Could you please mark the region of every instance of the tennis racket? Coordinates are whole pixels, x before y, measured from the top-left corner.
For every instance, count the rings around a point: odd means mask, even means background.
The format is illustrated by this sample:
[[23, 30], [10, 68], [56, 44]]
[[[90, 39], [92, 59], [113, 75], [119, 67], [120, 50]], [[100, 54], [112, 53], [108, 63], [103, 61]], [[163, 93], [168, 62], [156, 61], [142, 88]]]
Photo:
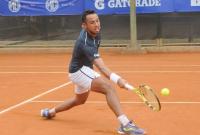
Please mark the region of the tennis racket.
[[125, 87], [128, 90], [135, 92], [140, 98], [151, 110], [155, 111], [159, 111], [161, 110], [161, 106], [160, 102], [158, 98], [151, 87], [148, 86], [143, 84], [144, 85], [141, 85], [137, 88], [135, 88], [131, 85], [130, 84], [126, 84]]

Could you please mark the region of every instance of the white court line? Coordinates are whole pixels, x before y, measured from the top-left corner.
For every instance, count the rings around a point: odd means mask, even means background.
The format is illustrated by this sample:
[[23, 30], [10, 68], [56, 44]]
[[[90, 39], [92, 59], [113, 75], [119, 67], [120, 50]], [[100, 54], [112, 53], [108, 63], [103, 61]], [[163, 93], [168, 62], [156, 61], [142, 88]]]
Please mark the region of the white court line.
[[54, 91], [58, 89], [66, 86], [70, 84], [72, 82], [68, 82], [66, 83], [65, 83], [56, 87], [46, 91], [47, 92], [44, 92], [38, 95], [26, 100], [22, 102], [12, 106], [8, 108], [1, 111], [0, 110], [0, 114], [2, 114], [6, 112], [10, 111], [14, 109], [27, 103], [31, 102], [36, 99], [49, 93]]
[[68, 74], [67, 71], [63, 72], [31, 72], [33, 71], [29, 72], [22, 72], [24, 71], [20, 72], [10, 72], [4, 71], [6, 72], [0, 72], [0, 74]]
[[168, 68], [172, 67], [170, 68], [177, 67], [175, 68], [180, 67], [182, 67], [180, 68], [185, 67], [200, 67], [200, 65], [154, 65], [156, 64], [148, 65], [142, 65], [138, 64], [134, 65], [131, 65], [131, 63], [127, 64], [126, 62], [126, 65], [122, 63], [120, 64], [122, 65], [111, 65], [107, 64], [108, 67], [125, 67], [123, 68], [130, 67], [159, 67], [157, 68], [161, 67], [163, 68], [166, 67], [166, 68], [170, 67]]
[[[200, 104], [200, 102], [188, 102], [184, 101], [180, 102], [182, 101], [178, 101], [176, 102], [160, 102], [163, 104]], [[63, 101], [30, 101], [33, 103], [61, 103], [65, 101]], [[105, 104], [108, 102], [104, 101], [88, 101], [85, 103], [90, 104]], [[127, 101], [123, 101], [119, 103], [126, 104], [140, 104], [144, 102], [138, 102], [134, 101], [136, 102]]]
[[[39, 66], [35, 65], [26, 66], [26, 65], [13, 66], [5, 65], [1, 65], [0, 68], [47, 68], [45, 67], [50, 68], [65, 68], [68, 66], [60, 66], [48, 65], [50, 66], [43, 65]], [[154, 65], [129, 65], [128, 67], [200, 67], [200, 64], [184, 65], [183, 64], [181, 65], [182, 64], [176, 65], [158, 65], [152, 64]], [[124, 66], [116, 64], [109, 65], [111, 64], [107, 64], [107, 66], [112, 67], [126, 67], [128, 66], [122, 65]]]
[[[173, 71], [174, 70], [164, 71], [153, 70], [145, 71], [138, 71], [129, 70], [125, 71], [117, 71], [115, 72], [122, 73], [200, 73], [200, 71], [179, 71], [181, 70], [177, 71], [179, 70]], [[59, 73], [59, 71], [57, 72], [51, 71], [53, 72], [22, 72], [24, 71], [20, 72], [10, 72], [4, 71], [6, 72], [0, 72], [0, 74], [67, 74], [66, 70], [65, 72], [60, 71]]]
[[8, 66], [10, 65], [6, 66], [7, 65], [3, 66], [0, 66], [0, 68], [65, 68], [68, 66], [55, 66], [51, 65], [47, 66], [46, 65], [42, 66], [32, 65], [28, 66], [24, 65], [14, 66]]
[[200, 71], [187, 71], [173, 70], [175, 71], [171, 70], [162, 70], [164, 71], [158, 70], [152, 70], [146, 71], [148, 70], [144, 71], [146, 70], [142, 71], [134, 71], [128, 70], [126, 71], [117, 71], [120, 73], [200, 73]]

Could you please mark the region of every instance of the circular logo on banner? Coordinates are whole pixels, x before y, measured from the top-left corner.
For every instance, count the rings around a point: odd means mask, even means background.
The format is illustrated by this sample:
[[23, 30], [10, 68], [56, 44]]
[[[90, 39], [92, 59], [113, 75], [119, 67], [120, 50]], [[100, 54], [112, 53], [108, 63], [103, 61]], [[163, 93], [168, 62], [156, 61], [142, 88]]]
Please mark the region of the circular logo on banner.
[[95, 8], [99, 10], [103, 10], [105, 7], [104, 0], [95, 0]]
[[45, 5], [46, 9], [50, 12], [54, 12], [57, 11], [58, 7], [59, 9], [59, 4], [58, 0], [46, 0], [46, 4]]
[[8, 7], [11, 12], [16, 12], [14, 13], [19, 12], [20, 8], [21, 10], [20, 0], [10, 0], [8, 3]]

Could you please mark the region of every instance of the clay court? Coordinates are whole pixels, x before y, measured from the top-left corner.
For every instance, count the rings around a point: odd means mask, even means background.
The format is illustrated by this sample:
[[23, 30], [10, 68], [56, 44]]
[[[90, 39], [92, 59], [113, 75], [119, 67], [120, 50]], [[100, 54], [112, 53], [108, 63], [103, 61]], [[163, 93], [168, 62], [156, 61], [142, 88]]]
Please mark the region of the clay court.
[[[36, 54], [0, 54], [0, 90], [0, 121], [0, 135], [89, 135], [117, 135], [116, 130], [118, 126], [118, 122], [114, 115], [107, 106], [104, 96], [91, 92], [87, 103], [83, 105], [59, 114], [52, 120], [45, 120], [41, 118], [39, 113], [41, 108], [51, 107], [62, 102], [73, 95], [73, 86], [70, 82], [67, 76], [68, 65], [70, 58], [70, 53], [50, 54], [34, 53]], [[140, 54], [129, 54], [107, 53], [103, 52], [102, 57], [109, 68], [126, 78], [130, 83], [136, 86], [142, 83], [148, 84], [154, 88], [162, 104], [162, 110], [159, 112], [153, 112], [143, 104], [135, 94], [116, 87], [119, 96], [124, 110], [130, 118], [134, 119], [137, 124], [146, 130], [148, 135], [200, 135], [199, 127], [200, 123], [199, 115], [200, 113], [200, 102], [199, 97], [200, 93], [199, 89], [200, 85], [200, 53], [162, 53]], [[160, 89], [167, 86], [171, 91], [170, 96], [165, 97], [160, 95]]]

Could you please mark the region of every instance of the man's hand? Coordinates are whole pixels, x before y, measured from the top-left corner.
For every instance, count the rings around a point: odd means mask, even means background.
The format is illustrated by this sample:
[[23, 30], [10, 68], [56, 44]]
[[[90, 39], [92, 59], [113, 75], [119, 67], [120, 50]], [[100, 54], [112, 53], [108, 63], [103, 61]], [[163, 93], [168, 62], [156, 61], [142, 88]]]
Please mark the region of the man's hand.
[[120, 78], [117, 83], [120, 88], [125, 88], [125, 84], [129, 83], [125, 80], [121, 78]]

